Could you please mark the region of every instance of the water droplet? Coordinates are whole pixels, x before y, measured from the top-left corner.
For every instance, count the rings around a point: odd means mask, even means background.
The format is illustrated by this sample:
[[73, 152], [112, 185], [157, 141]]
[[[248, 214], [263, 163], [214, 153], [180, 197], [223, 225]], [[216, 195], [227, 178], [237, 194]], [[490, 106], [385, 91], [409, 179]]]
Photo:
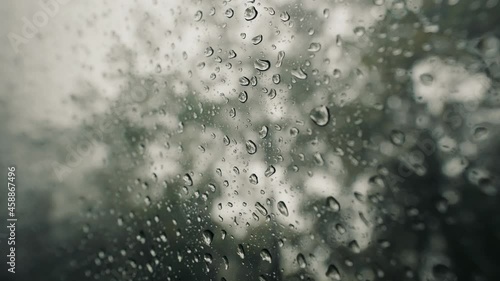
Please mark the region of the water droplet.
[[268, 97], [271, 99], [274, 99], [275, 98], [277, 94], [275, 89], [271, 89], [268, 93]]
[[235, 108], [231, 108], [229, 112], [229, 116], [232, 118], [235, 118], [236, 116], [236, 110]]
[[239, 82], [241, 86], [246, 86], [250, 85], [250, 79], [246, 78], [248, 77], [243, 76], [239, 78]]
[[278, 54], [277, 58], [276, 67], [281, 67], [283, 60], [285, 56], [285, 52], [283, 51], [279, 51]]
[[280, 14], [280, 19], [284, 22], [286, 22], [290, 20], [290, 14], [289, 16], [288, 12], [285, 11]]
[[390, 137], [391, 141], [394, 145], [399, 146], [403, 145], [405, 142], [405, 135], [402, 131], [394, 129], [394, 130], [391, 131]]
[[359, 36], [359, 37], [364, 35], [365, 33], [365, 28], [361, 26], [357, 26], [359, 27], [355, 27], [353, 31], [355, 34], [355, 35]]
[[420, 75], [420, 80], [425, 86], [429, 86], [433, 83], [434, 79], [434, 77], [432, 75], [428, 73], [425, 73]]
[[262, 42], [263, 38], [263, 36], [262, 35], [258, 35], [254, 37], [251, 40], [253, 44], [253, 45], [257, 45]]
[[203, 16], [203, 15], [202, 11], [198, 10], [195, 14], [194, 17], [195, 21], [199, 22], [202, 18]]
[[238, 97], [238, 99], [241, 103], [245, 103], [247, 101], [248, 97], [248, 95], [246, 91], [242, 91], [242, 93], [241, 91]]
[[307, 78], [307, 75], [302, 68], [298, 67], [300, 68], [292, 69], [291, 74], [298, 79], [299, 79], [303, 80]]
[[488, 128], [481, 126], [474, 128], [474, 132], [473, 135], [476, 140], [483, 140], [487, 138], [489, 134]]
[[254, 62], [254, 68], [260, 71], [265, 71], [269, 69], [270, 67], [270, 62], [268, 60], [258, 59]]
[[252, 6], [245, 9], [244, 14], [244, 16], [245, 20], [249, 21], [255, 19], [258, 14], [258, 13], [255, 7], [253, 6]]
[[228, 270], [229, 266], [229, 261], [227, 257], [228, 256], [224, 256], [222, 257], [223, 261], [225, 270]]
[[234, 14], [234, 10], [230, 8], [226, 10], [225, 13], [224, 13], [227, 18], [232, 18]]
[[203, 242], [208, 246], [210, 246], [213, 240], [214, 234], [209, 230], [205, 230], [202, 232]]
[[255, 205], [255, 206], [259, 212], [262, 216], [267, 216], [268, 212], [267, 210], [261, 203], [257, 202]]
[[352, 252], [357, 254], [361, 252], [361, 250], [357, 241], [355, 240], [354, 240], [350, 242], [348, 246], [349, 246], [349, 247]]
[[296, 258], [298, 264], [300, 268], [306, 268], [307, 264], [305, 258], [303, 254], [299, 253]]
[[313, 157], [314, 161], [317, 166], [322, 166], [324, 165], [324, 161], [322, 156], [319, 152], [315, 152], [317, 153], [314, 153]]
[[236, 52], [234, 50], [230, 50], [229, 53], [228, 58], [231, 59], [236, 58], [237, 56]]
[[268, 127], [264, 125], [264, 127], [263, 125], [259, 131], [259, 137], [262, 139], [266, 137], [268, 133]]
[[286, 217], [288, 217], [289, 213], [288, 209], [286, 205], [283, 201], [279, 201], [277, 205], [278, 209], [279, 212]]
[[275, 167], [272, 165], [270, 165], [270, 167], [269, 165], [265, 171], [265, 176], [268, 177], [272, 176], [276, 171]]
[[328, 124], [330, 117], [329, 110], [326, 106], [322, 105], [313, 109], [310, 113], [310, 117], [314, 122], [316, 124], [319, 126], [325, 126]]
[[328, 18], [330, 14], [330, 13], [329, 9], [324, 9], [323, 12], [323, 16], [326, 18]]
[[266, 249], [262, 249], [260, 253], [260, 258], [261, 256], [262, 260], [267, 262], [272, 263], [272, 258], [270, 252]]
[[214, 52], [213, 48], [211, 47], [207, 47], [204, 52], [205, 56], [208, 57], [212, 56]]
[[228, 136], [226, 134], [223, 138], [223, 141], [226, 146], [228, 146], [230, 144], [230, 140]]
[[328, 267], [325, 275], [329, 278], [333, 279], [334, 280], [340, 281], [341, 279], [341, 277], [339, 272], [336, 266], [332, 264], [331, 263]]
[[244, 249], [242, 244], [239, 244], [237, 247], [237, 255], [242, 259], [246, 258], [245, 257], [245, 254]]
[[193, 181], [190, 175], [189, 174], [185, 174], [183, 177], [184, 183], [186, 186], [191, 186], [193, 185]]
[[252, 173], [249, 177], [249, 180], [251, 184], [257, 185], [258, 183], [258, 179], [257, 175], [253, 174]]
[[280, 74], [275, 74], [272, 76], [272, 80], [274, 84], [279, 84], [281, 80]]
[[257, 148], [256, 144], [252, 141], [251, 140], [247, 140], [246, 143], [246, 149], [249, 154], [255, 154], [257, 152]]
[[321, 45], [320, 43], [312, 42], [309, 47], [308, 50], [308, 51], [313, 52], [317, 52], [321, 49]]
[[339, 203], [333, 196], [329, 196], [328, 198], [327, 196], [326, 204], [329, 209], [334, 212], [336, 212], [340, 211], [341, 207]]

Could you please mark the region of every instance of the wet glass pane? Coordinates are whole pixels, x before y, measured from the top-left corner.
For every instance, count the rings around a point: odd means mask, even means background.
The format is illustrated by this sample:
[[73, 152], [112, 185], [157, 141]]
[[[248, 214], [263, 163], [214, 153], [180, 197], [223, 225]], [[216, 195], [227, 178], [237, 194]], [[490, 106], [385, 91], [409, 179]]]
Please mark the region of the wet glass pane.
[[0, 6], [1, 45], [0, 146], [3, 186], [0, 237], [2, 262], [1, 280], [260, 280], [358, 280], [473, 281], [499, 280], [500, 222], [499, 178], [500, 74], [500, 4], [498, 0], [318, 0], [134, 1], [4, 0]]

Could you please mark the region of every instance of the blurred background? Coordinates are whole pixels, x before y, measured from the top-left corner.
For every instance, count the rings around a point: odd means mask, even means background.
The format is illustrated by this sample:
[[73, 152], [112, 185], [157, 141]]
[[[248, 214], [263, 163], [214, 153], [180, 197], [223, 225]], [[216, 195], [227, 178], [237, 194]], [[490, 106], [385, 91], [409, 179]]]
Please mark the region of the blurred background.
[[[0, 231], [2, 270], [0, 280], [262, 280], [417, 280], [421, 281], [500, 280], [500, 233], [499, 168], [500, 148], [500, 4], [498, 0], [417, 0], [189, 1], [5, 0], [0, 5], [0, 65], [0, 164], [6, 186], [8, 166], [15, 166], [17, 186], [16, 274], [7, 273], [7, 229]], [[0, 192], [0, 220], [7, 224], [7, 187]]]

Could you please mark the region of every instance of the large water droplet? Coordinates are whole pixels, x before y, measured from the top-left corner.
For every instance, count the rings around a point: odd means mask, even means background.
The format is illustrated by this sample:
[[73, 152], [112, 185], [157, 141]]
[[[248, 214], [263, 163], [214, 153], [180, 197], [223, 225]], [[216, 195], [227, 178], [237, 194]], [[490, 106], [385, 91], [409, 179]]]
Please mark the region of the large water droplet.
[[232, 18], [234, 14], [234, 10], [230, 8], [226, 10], [225, 13], [224, 13], [227, 18]]
[[300, 268], [305, 268], [307, 265], [305, 258], [303, 254], [299, 253], [296, 258], [298, 264]]
[[262, 216], [267, 216], [268, 212], [267, 210], [261, 203], [257, 202], [255, 205], [255, 206], [259, 212]]
[[331, 263], [328, 267], [325, 275], [329, 278], [333, 279], [334, 280], [340, 281], [341, 279], [341, 277], [339, 272], [336, 266], [332, 264]]
[[237, 248], [237, 255], [242, 259], [244, 259], [245, 258], [245, 254], [244, 249], [242, 244], [239, 244]]
[[270, 67], [270, 62], [268, 60], [258, 59], [254, 62], [254, 68], [260, 71], [265, 71], [269, 69]]
[[268, 127], [264, 125], [264, 127], [263, 125], [259, 131], [259, 137], [262, 139], [266, 137], [268, 133]]
[[272, 176], [276, 171], [275, 167], [272, 165], [270, 165], [270, 167], [269, 165], [265, 171], [265, 176], [268, 177]]
[[314, 122], [316, 124], [319, 126], [324, 126], [328, 124], [330, 117], [329, 110], [326, 106], [322, 105], [313, 109], [310, 113], [310, 117]]
[[263, 38], [263, 36], [262, 35], [258, 35], [254, 37], [251, 40], [253, 44], [253, 45], [257, 45], [262, 42]]
[[425, 74], [421, 74], [419, 78], [423, 85], [428, 86], [429, 86], [433, 83], [434, 79], [434, 78], [431, 74], [427, 73], [423, 73]]
[[340, 211], [341, 207], [339, 203], [333, 196], [329, 196], [328, 198], [327, 196], [326, 204], [328, 208], [332, 211], [336, 212]]
[[238, 99], [241, 103], [245, 103], [247, 101], [248, 97], [248, 95], [246, 91], [242, 91], [242, 93], [241, 91], [238, 97]]
[[193, 181], [190, 175], [189, 174], [185, 174], [183, 177], [184, 183], [186, 186], [191, 186], [193, 185]]
[[249, 180], [251, 184], [257, 185], [258, 183], [258, 179], [257, 175], [253, 174], [252, 173], [249, 177]]
[[405, 135], [402, 131], [394, 129], [395, 130], [392, 130], [390, 135], [391, 141], [394, 145], [399, 146], [403, 145], [405, 142]]
[[279, 212], [286, 217], [290, 214], [289, 213], [288, 209], [286, 205], [283, 201], [279, 201], [277, 205], [278, 209]]
[[321, 44], [319, 43], [314, 42], [312, 43], [311, 43], [308, 49], [308, 51], [313, 52], [318, 52], [321, 48]]
[[283, 51], [279, 51], [278, 54], [277, 58], [276, 67], [281, 67], [283, 60], [285, 56], [285, 52]]
[[307, 78], [307, 75], [302, 68], [298, 67], [300, 68], [292, 69], [291, 74], [295, 77], [299, 79], [303, 80]]
[[257, 151], [257, 147], [255, 143], [253, 141], [249, 140], [246, 143], [246, 149], [249, 154], [255, 154]]
[[203, 240], [206, 245], [209, 246], [210, 246], [213, 240], [214, 234], [209, 230], [204, 230], [202, 233]]
[[195, 14], [194, 16], [194, 20], [198, 22], [202, 19], [203, 15], [202, 11], [198, 10]]
[[357, 241], [355, 240], [352, 241], [348, 244], [350, 245], [348, 245], [352, 252], [358, 254], [356, 253], [360, 253], [361, 250]]
[[290, 14], [289, 16], [288, 12], [285, 11], [280, 14], [280, 19], [284, 22], [288, 22], [286, 21], [290, 20]]
[[272, 263], [272, 258], [270, 252], [266, 249], [262, 249], [260, 253], [260, 258], [261, 256], [262, 260], [267, 262]]
[[244, 16], [245, 20], [249, 21], [255, 19], [258, 14], [258, 13], [255, 7], [253, 6], [252, 6], [245, 9], [244, 14]]

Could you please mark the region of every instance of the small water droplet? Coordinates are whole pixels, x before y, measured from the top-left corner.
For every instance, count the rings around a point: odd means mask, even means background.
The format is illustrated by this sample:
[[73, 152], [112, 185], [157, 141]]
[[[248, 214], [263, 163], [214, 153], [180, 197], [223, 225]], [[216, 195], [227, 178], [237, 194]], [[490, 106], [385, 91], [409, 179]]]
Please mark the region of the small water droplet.
[[260, 253], [260, 256], [262, 260], [267, 262], [272, 263], [272, 259], [271, 254], [267, 249], [262, 249]]
[[234, 14], [234, 10], [230, 8], [226, 10], [225, 13], [224, 13], [227, 18], [232, 18]]
[[270, 165], [270, 167], [269, 165], [265, 171], [265, 176], [267, 177], [271, 177], [276, 171], [275, 167], [272, 165]]
[[253, 44], [253, 45], [257, 45], [261, 43], [263, 39], [263, 36], [262, 35], [258, 35], [254, 37], [251, 40]]
[[357, 241], [356, 240], [352, 240], [349, 244], [350, 245], [348, 245], [350, 249], [353, 253], [357, 253], [356, 254], [361, 252], [361, 250]]
[[290, 14], [289, 16], [288, 12], [285, 11], [280, 14], [280, 19], [284, 22], [286, 22], [290, 20]]
[[330, 117], [329, 110], [326, 106], [322, 105], [321, 106], [315, 107], [310, 113], [310, 117], [314, 123], [318, 125], [319, 126], [325, 126], [328, 124]]
[[312, 42], [309, 47], [308, 50], [308, 51], [313, 52], [317, 52], [321, 49], [321, 45], [320, 43]]
[[184, 183], [186, 186], [191, 186], [193, 185], [193, 181], [190, 175], [189, 174], [185, 174], [183, 177]]
[[241, 86], [246, 86], [250, 85], [250, 79], [246, 78], [248, 77], [243, 76], [239, 78], [239, 82]]
[[255, 154], [257, 152], [257, 148], [256, 144], [252, 141], [251, 140], [247, 140], [246, 143], [246, 149], [249, 154]]
[[242, 244], [239, 244], [237, 247], [237, 255], [242, 259], [246, 258], [245, 257], [245, 252]]
[[248, 97], [248, 95], [246, 91], [242, 91], [238, 96], [238, 100], [242, 103], [245, 103], [247, 101]]
[[307, 264], [305, 258], [303, 254], [299, 253], [296, 258], [298, 264], [300, 268], [306, 268]]
[[327, 196], [326, 204], [329, 209], [334, 212], [336, 212], [340, 211], [341, 207], [339, 203], [333, 196], [329, 196], [328, 198]]
[[263, 125], [259, 131], [259, 136], [261, 139], [265, 138], [268, 134], [268, 127], [264, 125], [264, 127]]
[[202, 18], [203, 16], [203, 15], [202, 11], [198, 10], [195, 14], [194, 17], [195, 21], [199, 22]]
[[255, 206], [259, 212], [262, 216], [267, 216], [268, 212], [267, 210], [261, 203], [257, 202], [255, 205]]
[[272, 80], [274, 84], [279, 84], [281, 80], [280, 74], [275, 74], [272, 76]]
[[205, 56], [208, 57], [212, 56], [214, 52], [213, 48], [211, 47], [207, 47], [204, 52]]
[[394, 129], [394, 130], [391, 131], [390, 137], [391, 141], [394, 145], [399, 146], [403, 145], [405, 142], [405, 135], [402, 131]]
[[279, 201], [277, 205], [278, 209], [279, 212], [286, 217], [288, 217], [289, 213], [288, 209], [286, 205], [283, 201]]
[[277, 57], [276, 67], [281, 67], [283, 60], [285, 56], [285, 52], [283, 51], [279, 51]]
[[254, 68], [260, 71], [265, 71], [269, 69], [270, 67], [270, 62], [268, 60], [258, 59], [254, 62]]
[[208, 246], [210, 246], [213, 240], [214, 234], [209, 230], [204, 230], [202, 233], [203, 238], [203, 242]]
[[328, 267], [325, 275], [329, 278], [333, 279], [334, 280], [340, 281], [341, 279], [341, 277], [339, 272], [336, 266], [332, 264], [331, 263]]
[[257, 175], [253, 174], [252, 173], [249, 177], [249, 180], [251, 184], [257, 185], [258, 183], [258, 179]]
[[299, 68], [292, 69], [291, 74], [298, 79], [299, 79], [303, 80], [307, 78], [307, 75], [302, 68], [299, 67]]
[[258, 13], [255, 7], [253, 6], [252, 6], [245, 9], [244, 14], [244, 16], [245, 20], [249, 21], [255, 19], [258, 14]]
[[485, 127], [481, 126], [474, 128], [474, 132], [473, 135], [476, 140], [484, 140], [488, 137], [489, 133], [488, 129]]
[[425, 73], [420, 75], [420, 80], [424, 86], [429, 86], [433, 83], [434, 79], [434, 78], [431, 74], [427, 73]]

